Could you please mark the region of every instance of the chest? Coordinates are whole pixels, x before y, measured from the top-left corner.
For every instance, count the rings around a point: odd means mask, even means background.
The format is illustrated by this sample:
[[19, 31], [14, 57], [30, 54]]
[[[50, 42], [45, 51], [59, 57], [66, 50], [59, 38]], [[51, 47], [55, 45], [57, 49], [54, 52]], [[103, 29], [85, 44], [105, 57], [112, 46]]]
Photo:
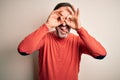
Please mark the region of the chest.
[[79, 44], [77, 43], [78, 42], [71, 39], [55, 40], [57, 39], [48, 39], [50, 40], [46, 42], [44, 47], [44, 51], [47, 53], [57, 56], [62, 57], [66, 57], [67, 55], [72, 56], [78, 56], [79, 52]]

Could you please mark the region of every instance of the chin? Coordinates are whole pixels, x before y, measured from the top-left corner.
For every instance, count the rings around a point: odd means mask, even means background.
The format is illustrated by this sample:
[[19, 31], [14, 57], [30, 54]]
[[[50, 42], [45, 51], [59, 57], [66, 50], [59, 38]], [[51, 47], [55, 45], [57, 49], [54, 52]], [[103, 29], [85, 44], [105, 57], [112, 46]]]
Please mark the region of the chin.
[[58, 26], [56, 29], [57, 36], [60, 38], [66, 38], [68, 36], [69, 32], [69, 29], [68, 32], [66, 32], [62, 31]]
[[58, 37], [62, 38], [66, 38], [68, 35], [68, 33], [64, 34], [62, 34], [58, 29], [57, 32]]
[[69, 35], [68, 34], [64, 34], [58, 33], [58, 36], [61, 38], [65, 38]]

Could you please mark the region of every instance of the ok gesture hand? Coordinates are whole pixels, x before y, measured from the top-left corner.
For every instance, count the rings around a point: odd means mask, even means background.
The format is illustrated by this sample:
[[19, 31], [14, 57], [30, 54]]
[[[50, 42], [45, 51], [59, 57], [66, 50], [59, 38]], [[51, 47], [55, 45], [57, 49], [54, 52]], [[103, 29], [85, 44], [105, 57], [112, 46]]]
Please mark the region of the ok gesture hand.
[[54, 28], [61, 24], [62, 22], [63, 21], [61, 16], [60, 15], [61, 10], [58, 9], [58, 10], [53, 11], [49, 16], [47, 20], [46, 25], [51, 28]]
[[79, 9], [75, 10], [75, 8], [73, 6], [74, 14], [68, 16], [66, 21], [67, 25], [69, 25], [72, 29], [76, 30], [80, 28], [81, 28], [81, 23], [79, 21]]

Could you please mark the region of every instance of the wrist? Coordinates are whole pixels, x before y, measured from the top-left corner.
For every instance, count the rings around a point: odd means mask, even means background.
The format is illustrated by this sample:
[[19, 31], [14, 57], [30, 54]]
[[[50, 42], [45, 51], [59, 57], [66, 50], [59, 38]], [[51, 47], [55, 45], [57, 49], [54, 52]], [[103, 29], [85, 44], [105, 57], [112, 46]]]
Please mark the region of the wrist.
[[50, 24], [46, 22], [45, 25], [49, 28], [51, 28]]
[[78, 30], [83, 26], [79, 25], [75, 30], [77, 31]]

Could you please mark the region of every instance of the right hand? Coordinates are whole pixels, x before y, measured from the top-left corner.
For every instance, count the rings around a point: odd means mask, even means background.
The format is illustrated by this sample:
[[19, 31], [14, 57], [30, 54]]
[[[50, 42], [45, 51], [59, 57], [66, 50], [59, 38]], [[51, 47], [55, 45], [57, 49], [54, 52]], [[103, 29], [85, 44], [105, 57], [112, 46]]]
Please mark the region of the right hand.
[[48, 26], [46, 27], [53, 28], [54, 28], [60, 25], [62, 22], [63, 21], [61, 15], [60, 17], [60, 12], [62, 11], [59, 10], [54, 10], [49, 16], [45, 24]]

